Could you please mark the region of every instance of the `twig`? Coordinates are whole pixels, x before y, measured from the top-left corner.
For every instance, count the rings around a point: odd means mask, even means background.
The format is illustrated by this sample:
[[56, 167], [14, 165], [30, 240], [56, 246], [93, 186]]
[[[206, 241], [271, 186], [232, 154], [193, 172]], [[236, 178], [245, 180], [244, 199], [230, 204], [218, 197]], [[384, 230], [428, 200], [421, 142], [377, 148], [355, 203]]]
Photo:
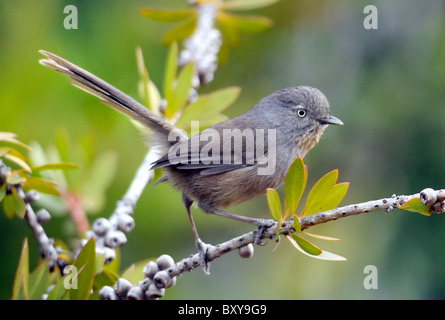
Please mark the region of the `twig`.
[[[154, 272], [152, 271], [154, 262], [149, 262], [146, 267], [145, 273], [145, 279], [137, 283], [133, 286], [124, 279], [119, 279], [114, 288], [109, 287], [105, 287], [101, 290], [100, 295], [102, 299], [142, 299], [147, 298], [151, 299], [161, 297], [164, 293], [165, 289], [173, 285], [176, 281], [176, 277], [181, 275], [187, 271], [191, 271], [200, 266], [200, 256], [198, 252], [188, 257], [183, 259], [167, 268], [160, 268]], [[299, 218], [300, 226], [302, 231], [315, 225], [354, 215], [376, 211], [383, 211], [388, 212], [402, 205], [408, 201], [415, 198], [420, 198], [423, 204], [432, 206], [433, 212], [437, 213], [441, 213], [445, 211], [445, 190], [435, 190], [428, 188], [417, 194], [396, 196], [346, 206], [304, 217]], [[214, 246], [210, 246], [207, 251], [207, 258], [209, 262], [214, 260], [229, 252], [255, 244], [258, 238], [257, 229]], [[273, 239], [276, 235], [277, 222], [275, 224], [263, 231], [259, 238], [263, 240]], [[293, 221], [285, 221], [280, 228], [279, 234], [287, 235], [296, 231], [293, 227]], [[123, 291], [121, 290], [123, 282], [126, 284], [127, 290]], [[152, 294], [155, 289], [161, 292], [157, 295]], [[441, 210], [437, 209], [440, 206]]]

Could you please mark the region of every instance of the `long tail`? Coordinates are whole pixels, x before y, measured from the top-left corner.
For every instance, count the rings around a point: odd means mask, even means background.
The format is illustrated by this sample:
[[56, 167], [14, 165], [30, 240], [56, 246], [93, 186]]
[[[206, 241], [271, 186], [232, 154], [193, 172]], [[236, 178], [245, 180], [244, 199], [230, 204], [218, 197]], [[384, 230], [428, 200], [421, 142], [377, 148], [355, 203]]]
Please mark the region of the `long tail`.
[[87, 71], [60, 57], [52, 53], [42, 50], [38, 51], [48, 58], [38, 61], [43, 65], [68, 76], [72, 84], [89, 93], [99, 98], [106, 105], [126, 115], [147, 127], [155, 133], [157, 137], [155, 139], [157, 143], [166, 146], [168, 134], [173, 130], [179, 131], [176, 127], [149, 110], [138, 102], [103, 80], [99, 78]]

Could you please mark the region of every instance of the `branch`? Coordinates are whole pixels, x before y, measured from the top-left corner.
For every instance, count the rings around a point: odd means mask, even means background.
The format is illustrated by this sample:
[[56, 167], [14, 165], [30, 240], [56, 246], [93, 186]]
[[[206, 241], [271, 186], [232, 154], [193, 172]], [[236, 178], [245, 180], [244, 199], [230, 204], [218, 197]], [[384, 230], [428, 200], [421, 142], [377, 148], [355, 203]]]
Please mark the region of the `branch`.
[[[145, 279], [137, 283], [133, 286], [126, 280], [121, 278], [117, 282], [114, 289], [107, 286], [102, 289], [99, 294], [102, 299], [151, 299], [162, 297], [166, 288], [173, 286], [176, 282], [176, 277], [181, 275], [187, 271], [191, 271], [200, 266], [200, 256], [198, 252], [174, 264], [173, 262], [166, 266], [159, 266], [159, 263], [149, 262], [144, 270]], [[435, 190], [428, 188], [417, 194], [396, 196], [354, 204], [319, 213], [309, 216], [299, 218], [301, 229], [302, 231], [316, 225], [327, 222], [354, 215], [376, 211], [383, 211], [388, 212], [402, 205], [412, 199], [419, 198], [424, 205], [431, 205], [432, 212], [437, 213], [441, 213], [445, 212], [445, 190]], [[244, 248], [250, 248], [258, 239], [265, 240], [269, 240], [276, 237], [277, 222], [273, 220], [273, 225], [257, 236], [257, 230], [239, 236], [214, 246], [210, 246], [207, 251], [207, 258], [209, 262], [213, 261], [222, 256], [237, 249], [240, 251], [240, 255], [244, 257], [241, 252]], [[292, 226], [294, 221], [285, 221], [280, 228], [279, 234], [288, 235], [296, 231]], [[252, 257], [253, 252], [246, 257]]]
[[0, 184], [6, 183], [6, 190], [13, 188], [17, 191], [17, 195], [22, 199], [25, 205], [25, 213], [23, 218], [26, 220], [39, 246], [39, 250], [43, 258], [48, 259], [50, 270], [57, 264], [62, 267], [65, 263], [63, 260], [58, 260], [58, 252], [54, 246], [54, 240], [48, 237], [42, 226], [42, 224], [50, 220], [50, 215], [46, 209], [41, 209], [36, 214], [30, 204], [38, 200], [39, 195], [36, 191], [32, 190], [26, 193], [23, 190], [23, 184], [21, 183], [11, 185], [7, 184], [7, 175], [11, 172], [11, 168], [7, 167], [0, 159]]

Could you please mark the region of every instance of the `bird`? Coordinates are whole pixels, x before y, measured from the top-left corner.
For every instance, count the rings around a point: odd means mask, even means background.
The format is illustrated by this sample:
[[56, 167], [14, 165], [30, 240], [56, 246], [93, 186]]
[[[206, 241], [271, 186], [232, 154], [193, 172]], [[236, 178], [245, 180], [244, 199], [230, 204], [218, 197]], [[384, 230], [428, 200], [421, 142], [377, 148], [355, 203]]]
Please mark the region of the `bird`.
[[75, 86], [99, 98], [103, 103], [140, 123], [150, 131], [150, 144], [158, 149], [162, 156], [152, 163], [151, 169], [161, 168], [164, 172], [159, 182], [167, 181], [180, 191], [195, 240], [195, 244], [199, 251], [203, 270], [208, 273], [207, 251], [210, 246], [201, 240], [191, 213], [191, 207], [194, 202], [203, 212], [217, 215], [253, 224], [262, 230], [271, 227], [271, 220], [237, 215], [224, 210], [228, 207], [242, 203], [265, 194], [267, 188], [277, 188], [283, 185], [287, 171], [294, 160], [298, 157], [302, 158], [317, 144], [328, 125], [344, 125], [341, 120], [330, 114], [330, 106], [327, 98], [319, 89], [308, 86], [295, 86], [278, 90], [264, 97], [245, 113], [215, 124], [191, 137], [187, 137], [185, 133], [135, 100], [98, 77], [68, 61], [50, 52], [39, 50], [46, 58], [38, 61], [43, 65], [66, 75]]

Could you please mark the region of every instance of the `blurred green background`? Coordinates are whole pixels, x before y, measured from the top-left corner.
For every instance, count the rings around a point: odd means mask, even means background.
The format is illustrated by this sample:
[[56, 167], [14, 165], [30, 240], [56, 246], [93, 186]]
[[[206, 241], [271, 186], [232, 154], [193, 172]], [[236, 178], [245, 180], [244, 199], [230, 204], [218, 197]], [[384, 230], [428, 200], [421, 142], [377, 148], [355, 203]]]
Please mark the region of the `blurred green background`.
[[[231, 50], [228, 63], [217, 70], [214, 81], [204, 92], [235, 85], [243, 88], [241, 96], [225, 114], [231, 116], [238, 115], [252, 106], [262, 97], [279, 88], [305, 84], [320, 88], [330, 100], [332, 113], [344, 121], [345, 126], [328, 128], [322, 140], [305, 159], [309, 172], [308, 187], [325, 173], [338, 167], [341, 181], [350, 181], [350, 188], [342, 204], [350, 204], [400, 194], [413, 194], [427, 187], [444, 188], [445, 86], [445, 1], [431, 0], [426, 2], [413, 0], [371, 1], [336, 0], [330, 1], [282, 0], [272, 6], [250, 12], [267, 16], [274, 20], [274, 26], [263, 34], [244, 36], [239, 46]], [[146, 152], [145, 144], [134, 126], [123, 116], [104, 106], [95, 98], [72, 87], [64, 77], [39, 65], [39, 48], [53, 52], [83, 67], [136, 98], [138, 77], [135, 59], [135, 46], [141, 46], [152, 80], [161, 87], [167, 48], [161, 46], [161, 35], [173, 25], [153, 22], [139, 16], [138, 11], [141, 6], [172, 7], [187, 7], [186, 0], [149, 0], [111, 1], [0, 0], [0, 131], [16, 132], [22, 142], [37, 141], [45, 148], [55, 143], [56, 132], [66, 130], [75, 146], [86, 140], [94, 146], [93, 159], [111, 150], [117, 154], [118, 169], [105, 194], [104, 206], [88, 219], [108, 217], [126, 190]], [[310, 232], [342, 238], [340, 242], [318, 244], [323, 248], [349, 258], [347, 262], [329, 262], [314, 260], [297, 253], [285, 239], [273, 253], [274, 244], [256, 248], [254, 257], [244, 261], [234, 252], [212, 263], [211, 276], [206, 276], [198, 269], [179, 278], [176, 287], [166, 290], [166, 299], [445, 299], [445, 216], [427, 216], [396, 210], [389, 213], [377, 212], [339, 220], [311, 228]], [[122, 269], [139, 260], [167, 253], [178, 261], [194, 252], [193, 238], [179, 194], [166, 184], [145, 190], [134, 214], [137, 226], [128, 236], [128, 242], [122, 249]], [[31, 269], [39, 257], [36, 244], [25, 222], [18, 219], [8, 220], [0, 213], [0, 298], [8, 300], [23, 238], [30, 237]], [[252, 230], [250, 226], [194, 211], [196, 222], [204, 242], [217, 243]], [[45, 227], [50, 237], [60, 238], [69, 244], [76, 234], [65, 213], [57, 213]], [[268, 217], [266, 198], [262, 198], [231, 208], [231, 212], [258, 217]], [[79, 11], [79, 30], [67, 30], [63, 28], [64, 6], [74, 4]], [[372, 264], [378, 268], [378, 290], [366, 290], [363, 285], [364, 267]], [[363, 8], [372, 3], [378, 8], [378, 30], [365, 30]]]

